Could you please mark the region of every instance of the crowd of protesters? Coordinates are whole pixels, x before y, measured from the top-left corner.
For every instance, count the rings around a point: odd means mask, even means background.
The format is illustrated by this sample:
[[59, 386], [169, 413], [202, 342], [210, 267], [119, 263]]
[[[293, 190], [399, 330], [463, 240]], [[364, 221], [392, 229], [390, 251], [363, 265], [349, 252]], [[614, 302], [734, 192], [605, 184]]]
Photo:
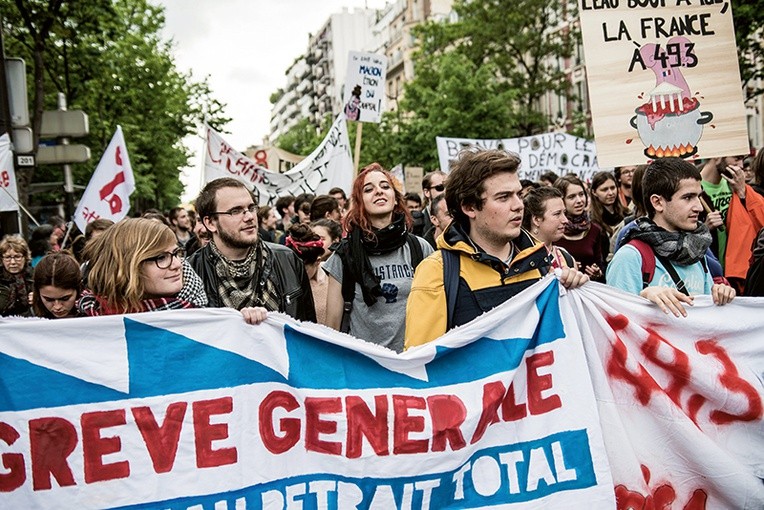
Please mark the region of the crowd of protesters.
[[34, 316], [51, 319], [204, 307], [234, 307], [251, 325], [264, 321], [269, 312], [283, 312], [299, 320], [314, 321], [398, 352], [432, 340], [509, 299], [551, 271], [559, 270], [562, 285], [575, 288], [593, 279], [649, 299], [667, 313], [684, 316], [695, 295], [708, 294], [721, 306], [739, 295], [764, 296], [764, 153], [691, 162], [667, 157], [647, 165], [597, 172], [587, 183], [576, 176], [544, 172], [536, 182], [519, 179], [520, 161], [516, 155], [498, 150], [463, 151], [448, 174], [437, 170], [425, 174], [420, 193], [404, 193], [392, 174], [376, 163], [362, 169], [349, 192], [336, 188], [323, 195], [282, 196], [273, 205], [259, 206], [257, 194], [235, 179], [218, 179], [205, 185], [193, 207], [146, 211], [139, 217], [121, 221], [95, 220], [81, 235], [68, 233], [65, 221], [57, 216], [32, 231], [28, 241], [14, 234], [1, 239], [0, 312], [3, 316]]

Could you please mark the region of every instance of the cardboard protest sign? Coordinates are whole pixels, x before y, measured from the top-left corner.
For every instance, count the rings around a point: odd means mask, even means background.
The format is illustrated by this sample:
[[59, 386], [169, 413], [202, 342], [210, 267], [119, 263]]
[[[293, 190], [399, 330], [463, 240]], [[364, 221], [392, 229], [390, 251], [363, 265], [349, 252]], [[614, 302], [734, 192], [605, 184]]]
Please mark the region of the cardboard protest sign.
[[597, 152], [594, 142], [564, 133], [552, 132], [532, 136], [502, 139], [469, 139], [436, 137], [441, 171], [449, 172], [451, 163], [455, 160], [460, 151], [469, 147], [478, 147], [484, 149], [500, 149], [515, 152], [520, 156], [521, 164], [519, 171], [520, 178], [537, 181], [542, 173], [552, 170], [559, 175], [575, 173], [584, 181], [590, 180], [593, 175], [602, 169], [598, 166]]
[[642, 164], [659, 157], [705, 158], [749, 153], [749, 146], [730, 2], [711, 0], [578, 0], [594, 131], [601, 165], [614, 166]]
[[349, 52], [347, 76], [345, 82], [345, 92], [343, 101], [344, 107], [344, 113], [347, 120], [376, 123], [380, 122], [385, 102], [387, 59], [385, 55], [359, 52]]
[[595, 283], [566, 293], [551, 275], [511, 300], [435, 342], [398, 354], [326, 328], [272, 313], [262, 325], [247, 326], [238, 312], [228, 309], [188, 310], [50, 321], [0, 319], [0, 448], [4, 469], [0, 481], [0, 505], [4, 508], [332, 508], [643, 508], [650, 502], [663, 508], [761, 508], [764, 504], [762, 411], [764, 352], [758, 340], [764, 321], [761, 299], [740, 299], [722, 308], [699, 296], [686, 319], [669, 318], [644, 300]]

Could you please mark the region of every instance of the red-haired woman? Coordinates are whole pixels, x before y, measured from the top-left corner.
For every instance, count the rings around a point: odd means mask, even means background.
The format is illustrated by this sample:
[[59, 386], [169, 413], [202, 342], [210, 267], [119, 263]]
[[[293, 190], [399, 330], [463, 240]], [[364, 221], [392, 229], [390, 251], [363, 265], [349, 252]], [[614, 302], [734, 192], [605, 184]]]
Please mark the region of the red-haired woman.
[[[326, 325], [338, 330], [347, 331], [357, 337], [399, 352], [403, 350], [406, 304], [413, 278], [415, 262], [434, 251], [426, 241], [410, 233], [412, 220], [401, 192], [394, 187], [392, 175], [378, 164], [374, 163], [362, 170], [354, 182], [350, 209], [342, 221], [347, 236], [322, 268], [330, 275], [327, 294], [327, 312]], [[343, 282], [349, 289], [353, 282], [354, 294], [346, 307], [343, 297]]]

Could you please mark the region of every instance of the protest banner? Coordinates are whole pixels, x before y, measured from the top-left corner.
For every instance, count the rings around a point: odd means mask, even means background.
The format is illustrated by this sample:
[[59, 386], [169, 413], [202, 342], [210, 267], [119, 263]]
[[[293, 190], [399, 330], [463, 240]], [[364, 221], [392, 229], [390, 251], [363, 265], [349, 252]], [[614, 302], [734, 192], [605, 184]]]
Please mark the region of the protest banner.
[[135, 189], [135, 182], [121, 126], [118, 126], [100, 161], [92, 175], [89, 183], [83, 194], [75, 211], [73, 220], [81, 232], [85, 232], [86, 225], [95, 219], [102, 218], [117, 222], [126, 217], [130, 207], [129, 197]]
[[208, 126], [205, 145], [204, 182], [206, 183], [221, 177], [231, 177], [239, 180], [258, 192], [261, 205], [273, 205], [279, 196], [291, 194], [296, 196], [303, 193], [326, 194], [332, 187], [340, 187], [348, 193], [352, 185], [353, 168], [346, 122], [342, 115], [338, 115], [322, 143], [309, 155], [285, 173], [270, 171], [231, 147], [218, 132]]
[[345, 82], [345, 91], [343, 100], [345, 116], [347, 120], [379, 123], [384, 110], [387, 61], [386, 55], [351, 51], [348, 56], [348, 69]]
[[13, 159], [13, 154], [9, 135], [6, 133], [0, 136], [0, 189], [0, 212], [13, 211], [18, 211], [18, 194]]
[[225, 309], [189, 310], [62, 320], [0, 320], [0, 456], [6, 471], [0, 475], [0, 505], [5, 508], [143, 508], [172, 509], [307, 508], [432, 509], [488, 507], [519, 508], [708, 508], [761, 508], [764, 503], [764, 432], [761, 428], [764, 352], [757, 340], [764, 322], [761, 299], [740, 299], [722, 308], [699, 296], [687, 319], [668, 317], [644, 300], [595, 283], [566, 292], [551, 275], [512, 300], [436, 341], [400, 355], [326, 328], [272, 313], [262, 325], [247, 326], [237, 311]]
[[521, 162], [519, 173], [519, 178], [537, 181], [542, 173], [552, 170], [559, 175], [575, 172], [583, 181], [589, 181], [596, 172], [600, 171], [595, 144], [586, 139], [559, 132], [553, 132], [531, 136], [502, 139], [471, 139], [436, 137], [441, 171], [448, 173], [451, 165], [461, 150], [471, 147], [486, 149], [500, 149], [515, 152], [520, 156]]
[[578, 0], [593, 124], [600, 164], [610, 166], [643, 164], [655, 158], [675, 156], [690, 159], [746, 154], [750, 151], [733, 25], [731, 4], [726, 1], [704, 0], [628, 0], [618, 1]]

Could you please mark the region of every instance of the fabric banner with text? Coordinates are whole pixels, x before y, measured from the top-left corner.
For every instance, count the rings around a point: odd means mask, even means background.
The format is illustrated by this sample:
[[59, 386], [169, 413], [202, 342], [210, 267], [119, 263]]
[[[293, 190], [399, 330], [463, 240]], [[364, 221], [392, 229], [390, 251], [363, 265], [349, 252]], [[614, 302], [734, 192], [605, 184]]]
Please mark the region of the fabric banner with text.
[[341, 333], [272, 313], [263, 325], [247, 326], [237, 311], [225, 309], [188, 310], [61, 320], [0, 319], [0, 508], [241, 509], [245, 508], [428, 509], [491, 507], [617, 509], [636, 508], [761, 508], [764, 503], [764, 432], [761, 428], [764, 354], [758, 338], [764, 325], [763, 300], [740, 299], [721, 309], [699, 296], [687, 319], [669, 318], [641, 299], [595, 283], [566, 292], [551, 275], [512, 300], [436, 341], [400, 355]]
[[340, 187], [348, 193], [351, 189], [354, 173], [346, 122], [343, 115], [339, 115], [321, 144], [308, 156], [285, 173], [270, 171], [231, 147], [216, 130], [206, 126], [207, 136], [205, 147], [204, 178], [205, 183], [221, 177], [230, 177], [239, 180], [258, 192], [261, 205], [274, 204], [278, 197], [290, 194], [296, 196], [303, 193], [326, 194], [334, 187]]
[[470, 139], [437, 137], [436, 139], [441, 170], [448, 173], [451, 165], [461, 150], [473, 147], [484, 149], [501, 149], [517, 153], [521, 159], [519, 178], [537, 181], [542, 173], [552, 171], [561, 176], [570, 173], [576, 173], [583, 181], [589, 181], [594, 174], [601, 170], [598, 165], [595, 144], [588, 140], [559, 132], [551, 132], [542, 134], [524, 137], [503, 139]]

